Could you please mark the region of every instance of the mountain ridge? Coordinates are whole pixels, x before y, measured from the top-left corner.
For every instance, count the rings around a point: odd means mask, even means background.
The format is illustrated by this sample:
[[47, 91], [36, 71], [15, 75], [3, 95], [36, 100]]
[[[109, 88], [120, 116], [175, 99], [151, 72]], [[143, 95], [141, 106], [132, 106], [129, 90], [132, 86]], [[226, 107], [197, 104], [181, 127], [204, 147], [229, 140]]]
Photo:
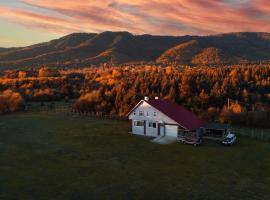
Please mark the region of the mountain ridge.
[[73, 33], [50, 41], [24, 47], [12, 48], [0, 48], [0, 67], [5, 67], [40, 66], [44, 65], [51, 66], [78, 66], [97, 65], [104, 63], [112, 62], [116, 64], [122, 64], [128, 62], [152, 62], [160, 64], [167, 64], [172, 63], [180, 65], [207, 65], [230, 64], [244, 62], [268, 62], [270, 59], [270, 33], [256, 32], [247, 32], [227, 33], [205, 36], [159, 36], [144, 34], [146, 35], [134, 35], [128, 32], [115, 32], [107, 31], [100, 33]]

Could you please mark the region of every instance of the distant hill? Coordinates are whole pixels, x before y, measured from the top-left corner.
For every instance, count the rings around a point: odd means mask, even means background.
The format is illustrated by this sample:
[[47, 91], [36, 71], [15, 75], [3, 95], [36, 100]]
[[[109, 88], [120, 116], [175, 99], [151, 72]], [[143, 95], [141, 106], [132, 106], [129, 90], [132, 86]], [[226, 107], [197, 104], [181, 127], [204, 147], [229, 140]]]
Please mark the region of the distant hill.
[[20, 49], [18, 48], [1, 48], [0, 46], [0, 53], [3, 52], [13, 51], [17, 49]]
[[193, 58], [196, 54], [200, 53], [202, 49], [201, 48], [197, 40], [193, 40], [183, 43], [180, 44], [170, 49], [165, 51], [157, 60], [158, 63], [169, 63], [174, 62], [180, 64], [186, 64], [191, 63]]
[[82, 66], [107, 62], [111, 62], [118, 64], [129, 62], [148, 62], [186, 64], [191, 64], [195, 65], [202, 64], [208, 65], [237, 63], [242, 62], [258, 62], [270, 60], [270, 33], [233, 33], [205, 36], [163, 36], [141, 35], [133, 35], [127, 32], [104, 32], [99, 34], [91, 33], [74, 33], [61, 38], [47, 42], [25, 47], [15, 48], [0, 48], [0, 67], [38, 66], [44, 65], [53, 66]]
[[223, 34], [210, 36], [198, 37], [191, 41], [176, 46], [168, 50], [161, 55], [157, 60], [157, 62], [162, 63], [174, 62], [178, 64], [204, 64], [208, 65], [223, 64], [228, 64], [246, 62], [253, 62], [270, 61], [270, 33], [229, 33], [227, 34]]

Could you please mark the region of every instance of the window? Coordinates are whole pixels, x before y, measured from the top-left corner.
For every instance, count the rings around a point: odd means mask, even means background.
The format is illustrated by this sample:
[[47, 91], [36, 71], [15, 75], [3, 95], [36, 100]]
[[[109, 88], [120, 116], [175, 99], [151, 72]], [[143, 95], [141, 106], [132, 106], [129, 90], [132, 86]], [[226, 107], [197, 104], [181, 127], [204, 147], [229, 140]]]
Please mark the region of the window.
[[134, 121], [134, 126], [144, 126], [144, 121]]
[[149, 122], [148, 126], [154, 128], [156, 128], [156, 123], [154, 122]]
[[139, 111], [139, 116], [143, 116], [144, 114], [144, 112], [143, 111]]
[[134, 112], [134, 115], [136, 115], [136, 112]]
[[149, 112], [147, 112], [147, 116], [149, 116]]
[[155, 113], [154, 111], [153, 116], [156, 116], [156, 112]]

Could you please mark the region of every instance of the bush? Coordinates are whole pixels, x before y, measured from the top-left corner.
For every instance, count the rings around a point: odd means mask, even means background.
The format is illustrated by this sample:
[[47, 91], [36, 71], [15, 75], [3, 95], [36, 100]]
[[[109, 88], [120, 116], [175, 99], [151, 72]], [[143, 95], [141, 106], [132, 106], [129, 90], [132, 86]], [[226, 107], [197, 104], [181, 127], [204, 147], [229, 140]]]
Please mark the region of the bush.
[[5, 90], [4, 92], [0, 93], [0, 114], [12, 112], [23, 109], [24, 105], [24, 101], [20, 94], [21, 93], [13, 92], [10, 90]]
[[89, 93], [88, 93], [81, 95], [81, 96], [74, 104], [74, 106], [73, 106], [76, 111], [83, 112], [95, 112], [95, 114], [98, 110], [97, 105], [98, 107], [98, 102], [100, 101], [101, 97], [99, 92], [98, 91], [94, 91]]
[[43, 88], [45, 89], [40, 89], [35, 91], [32, 98], [35, 101], [50, 101], [59, 100], [60, 98], [60, 96], [56, 94], [55, 94], [53, 90], [49, 88]]

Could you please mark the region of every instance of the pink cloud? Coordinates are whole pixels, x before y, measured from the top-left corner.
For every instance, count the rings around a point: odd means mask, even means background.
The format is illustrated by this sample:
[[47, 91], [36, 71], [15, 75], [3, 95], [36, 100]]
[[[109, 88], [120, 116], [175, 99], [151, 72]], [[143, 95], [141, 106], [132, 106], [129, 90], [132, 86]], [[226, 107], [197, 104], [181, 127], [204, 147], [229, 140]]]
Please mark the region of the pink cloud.
[[138, 34], [146, 33], [167, 35], [170, 34], [176, 35], [191, 34], [209, 34], [225, 32], [252, 31], [270, 32], [270, 4], [268, 0], [238, 0], [233, 1], [229, 0], [166, 0], [101, 0], [86, 0], [82, 1], [72, 0], [21, 0], [22, 3], [47, 10], [57, 14], [53, 16], [48, 16], [48, 14], [38, 14], [32, 10], [21, 10], [13, 8], [0, 7], [1, 15], [29, 27], [42, 28], [49, 31], [58, 32], [65, 32], [65, 33], [82, 31], [91, 32], [99, 32], [107, 30], [118, 31], [129, 31]]
[[60, 32], [64, 33], [65, 32], [69, 32], [78, 31], [79, 29], [80, 28], [69, 21], [68, 20], [57, 17], [50, 16], [39, 14], [33, 12], [16, 9], [12, 8], [0, 7], [0, 17], [4, 17], [11, 21], [30, 27], [46, 30], [53, 32]]

